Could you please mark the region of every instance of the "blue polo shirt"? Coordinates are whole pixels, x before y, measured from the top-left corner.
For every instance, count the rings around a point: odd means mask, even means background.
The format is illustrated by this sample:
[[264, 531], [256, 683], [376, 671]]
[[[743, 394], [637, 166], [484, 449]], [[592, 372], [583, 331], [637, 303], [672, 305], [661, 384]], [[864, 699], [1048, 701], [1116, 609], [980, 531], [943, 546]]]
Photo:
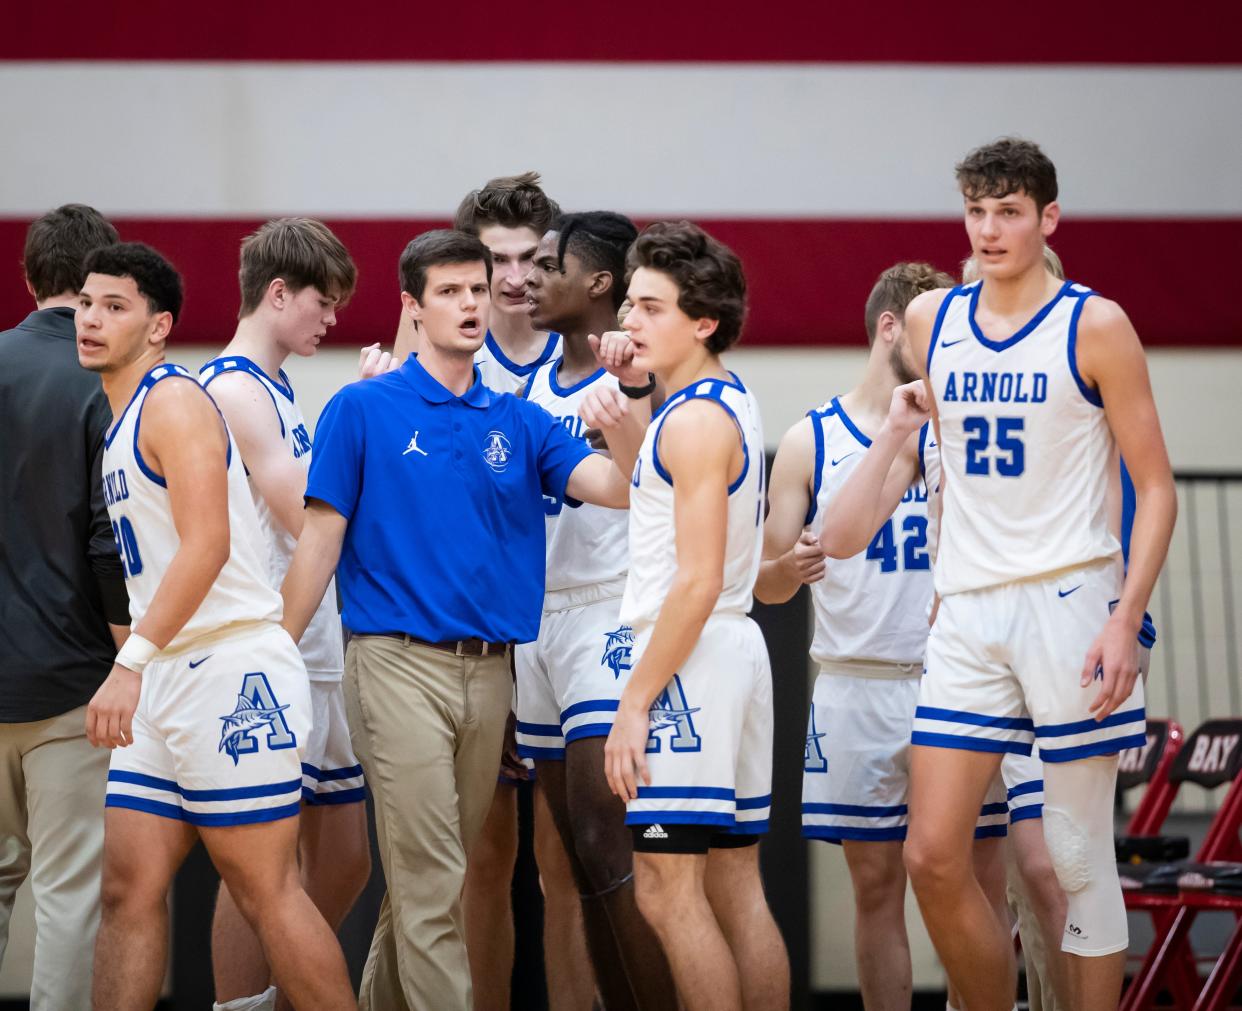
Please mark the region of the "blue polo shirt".
[[432, 642], [477, 637], [490, 641], [532, 642], [538, 633], [544, 589], [545, 527], [544, 494], [562, 500], [569, 476], [591, 450], [544, 409], [509, 394], [496, 394], [483, 386], [476, 367], [472, 386], [460, 398], [441, 385], [411, 355], [399, 370], [346, 386], [330, 400], [318, 422], [306, 496], [330, 505], [348, 520], [337, 576], [345, 624], [355, 633], [403, 632]]

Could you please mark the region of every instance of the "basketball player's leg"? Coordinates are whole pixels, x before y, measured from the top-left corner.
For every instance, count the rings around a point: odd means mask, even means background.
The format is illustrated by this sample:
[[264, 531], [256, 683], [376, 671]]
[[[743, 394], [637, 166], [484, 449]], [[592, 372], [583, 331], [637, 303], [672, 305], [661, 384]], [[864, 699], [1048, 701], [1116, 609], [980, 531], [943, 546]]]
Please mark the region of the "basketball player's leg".
[[[1037, 972], [1043, 984], [1057, 995], [1069, 994], [1066, 959], [1060, 948], [1067, 912], [1066, 897], [1053, 868], [1044, 837], [1042, 819], [1032, 818], [1012, 823], [1010, 830], [1010, 843], [1021, 895], [1020, 901], [1025, 901], [1035, 921], [1039, 938], [1028, 941], [1024, 934], [1023, 947], [1027, 964], [1037, 963]], [[1051, 994], [1045, 994], [1045, 1007], [1052, 1007]]]
[[591, 736], [570, 741], [566, 750], [568, 812], [576, 856], [584, 872], [583, 907], [602, 908], [607, 918], [615, 947], [639, 1008], [676, 1008], [676, 997], [669, 968], [658, 938], [640, 911], [635, 896], [632, 834], [625, 826], [625, 804], [609, 791], [604, 771], [605, 736]]
[[181, 820], [112, 806], [105, 811], [104, 857], [101, 884], [101, 919], [95, 947], [92, 1004], [95, 1011], [124, 1011], [155, 1007], [166, 970], [169, 929], [167, 895], [174, 876], [197, 838], [194, 828]]
[[749, 1011], [777, 1011], [788, 1008], [790, 999], [790, 969], [785, 945], [768, 906], [759, 869], [758, 836], [728, 835], [715, 837], [709, 850], [705, 875], [705, 889], [708, 900], [734, 957], [738, 969], [743, 1005]]
[[865, 1007], [879, 1011], [896, 1011], [909, 1008], [912, 994], [912, 965], [904, 912], [907, 880], [902, 854], [902, 841], [866, 842], [848, 840], [843, 842], [843, 849], [854, 891], [855, 915], [855, 953], [861, 993]]
[[947, 748], [914, 746], [911, 757], [911, 794], [909, 832], [905, 848], [905, 862], [925, 923], [951, 981], [960, 992], [965, 1006], [975, 1011], [1008, 1011], [1012, 1008], [1016, 982], [1010, 934], [1004, 929], [976, 876], [973, 857], [973, 835], [980, 810], [999, 766], [1000, 754]]
[[534, 794], [534, 849], [544, 901], [543, 943], [549, 1011], [589, 1011], [596, 998], [595, 975], [586, 942], [583, 905], [574, 871], [545, 797], [537, 787]]
[[741, 1011], [743, 1006], [740, 973], [734, 954], [706, 894], [705, 883], [710, 830], [695, 826], [673, 825], [664, 829], [671, 837], [676, 834], [693, 839], [689, 846], [701, 847], [703, 852], [634, 852], [637, 905], [655, 931], [665, 951], [681, 1003], [687, 1011]]
[[302, 886], [297, 856], [299, 819], [291, 817], [273, 821], [223, 827], [200, 826], [199, 832], [213, 862], [237, 902], [240, 911], [259, 938], [278, 987], [294, 1006], [341, 1010], [356, 1007], [343, 955], [334, 934]]
[[462, 901], [466, 945], [472, 981], [474, 1006], [479, 1011], [508, 1011], [515, 942], [511, 892], [518, 850], [517, 792], [514, 784], [499, 782], [480, 833], [468, 855]]
[[605, 903], [602, 899], [593, 898], [592, 885], [577, 851], [570, 812], [566, 761], [535, 759], [537, 790], [541, 794], [559, 838], [578, 891], [586, 944], [600, 994], [606, 1007], [631, 1008], [638, 1007]]

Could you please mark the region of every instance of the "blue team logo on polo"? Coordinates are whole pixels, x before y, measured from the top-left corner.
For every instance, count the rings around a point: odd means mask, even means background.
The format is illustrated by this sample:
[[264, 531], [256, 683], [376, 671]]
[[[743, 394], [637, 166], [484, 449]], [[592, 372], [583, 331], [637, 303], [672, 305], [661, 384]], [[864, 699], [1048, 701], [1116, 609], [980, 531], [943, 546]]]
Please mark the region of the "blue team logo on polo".
[[696, 732], [692, 716], [702, 708], [689, 706], [679, 675], [674, 674], [667, 686], [654, 700], [649, 711], [649, 734], [646, 753], [659, 753], [662, 746], [661, 739], [658, 735], [667, 730], [674, 731], [668, 736], [669, 746], [673, 752], [699, 752], [702, 747], [702, 737]]
[[245, 674], [233, 713], [218, 717], [223, 723], [218, 751], [227, 754], [237, 766], [241, 755], [253, 753], [259, 749], [259, 743], [255, 735], [265, 730], [268, 750], [279, 750], [296, 746], [296, 736], [291, 732], [283, 714], [290, 706], [279, 704], [265, 675], [259, 672]]
[[605, 641], [604, 650], [600, 663], [612, 670], [615, 679], [619, 679], [622, 673], [630, 670], [632, 666], [633, 630], [631, 626], [623, 625], [614, 631], [605, 633]]
[[497, 430], [493, 430], [488, 433], [483, 450], [483, 458], [490, 468], [499, 473], [505, 470], [512, 455], [512, 447], [505, 434]]
[[826, 773], [828, 764], [820, 743], [826, 734], [822, 732], [817, 732], [814, 705], [810, 712], [809, 724], [806, 739], [804, 757], [804, 771], [810, 773]]

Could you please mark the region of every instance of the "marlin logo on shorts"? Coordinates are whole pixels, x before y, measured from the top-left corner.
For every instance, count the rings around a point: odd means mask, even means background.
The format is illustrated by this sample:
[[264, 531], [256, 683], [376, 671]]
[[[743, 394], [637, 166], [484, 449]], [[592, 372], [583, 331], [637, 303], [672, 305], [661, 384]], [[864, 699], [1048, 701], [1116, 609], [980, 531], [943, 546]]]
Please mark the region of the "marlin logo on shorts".
[[658, 753], [661, 749], [661, 739], [657, 735], [662, 731], [671, 729], [675, 731], [669, 738], [671, 750], [675, 752], [696, 752], [702, 749], [702, 738], [695, 730], [692, 715], [700, 711], [701, 707], [692, 707], [688, 705], [680, 677], [675, 673], [667, 686], [654, 700], [649, 711], [649, 734], [646, 753]]
[[506, 436], [498, 430], [493, 430], [488, 433], [487, 438], [483, 451], [483, 457], [488, 466], [498, 473], [504, 471], [512, 455], [512, 447]]
[[633, 642], [633, 630], [631, 626], [623, 625], [614, 631], [605, 633], [605, 641], [604, 650], [600, 663], [612, 670], [615, 679], [619, 679], [623, 671], [629, 671], [632, 666], [631, 662]]
[[218, 751], [228, 754], [236, 766], [241, 755], [258, 751], [258, 742], [252, 735], [267, 728], [267, 743], [270, 751], [296, 746], [296, 739], [282, 714], [290, 706], [278, 704], [265, 674], [259, 672], [245, 674], [233, 713], [218, 717], [223, 723]]

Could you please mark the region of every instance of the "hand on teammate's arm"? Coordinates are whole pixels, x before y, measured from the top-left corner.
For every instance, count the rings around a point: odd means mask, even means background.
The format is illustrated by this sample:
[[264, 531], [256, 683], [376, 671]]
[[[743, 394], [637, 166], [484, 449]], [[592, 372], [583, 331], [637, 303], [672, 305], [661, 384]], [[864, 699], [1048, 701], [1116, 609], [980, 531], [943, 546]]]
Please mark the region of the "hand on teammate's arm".
[[[165, 478], [174, 525], [178, 535], [178, 547], [134, 635], [160, 650], [169, 644], [202, 603], [230, 554], [227, 472], [228, 435], [212, 402], [192, 380], [169, 379], [158, 384], [147, 396], [139, 447], [151, 467]], [[141, 674], [117, 662], [87, 708], [86, 733], [91, 745], [111, 748], [132, 743], [132, 720], [141, 688]]]
[[918, 476], [917, 442], [919, 429], [930, 417], [930, 399], [924, 381], [919, 380], [894, 389], [889, 413], [881, 429], [832, 500], [825, 514], [821, 534], [821, 547], [829, 557], [841, 559], [853, 557], [866, 548], [878, 530], [899, 505], [902, 497]]
[[666, 422], [661, 439], [661, 456], [673, 479], [677, 569], [650, 638], [623, 691], [614, 725], [605, 745], [605, 772], [611, 791], [625, 801], [637, 798], [638, 786], [651, 783], [646, 757], [650, 705], [690, 655], [721, 593], [726, 545], [730, 467], [739, 445], [736, 427], [718, 407], [693, 402], [680, 407]]
[[317, 499], [309, 499], [306, 508], [306, 519], [287, 573], [281, 587], [283, 603], [283, 617], [281, 623], [295, 643], [299, 642], [324, 596], [339, 560], [348, 522], [346, 518], [329, 505]]
[[1138, 675], [1136, 638], [1156, 580], [1165, 560], [1177, 513], [1176, 491], [1140, 341], [1124, 312], [1114, 303], [1095, 297], [1086, 302], [1080, 319], [1077, 346], [1079, 371], [1086, 382], [1096, 387], [1102, 399], [1106, 416], [1134, 485], [1136, 504], [1131, 536], [1128, 569], [1120, 600], [1087, 655], [1082, 672], [1083, 687], [1099, 675], [1102, 687], [1090, 708], [1098, 721], [1106, 717], [1129, 697]]

